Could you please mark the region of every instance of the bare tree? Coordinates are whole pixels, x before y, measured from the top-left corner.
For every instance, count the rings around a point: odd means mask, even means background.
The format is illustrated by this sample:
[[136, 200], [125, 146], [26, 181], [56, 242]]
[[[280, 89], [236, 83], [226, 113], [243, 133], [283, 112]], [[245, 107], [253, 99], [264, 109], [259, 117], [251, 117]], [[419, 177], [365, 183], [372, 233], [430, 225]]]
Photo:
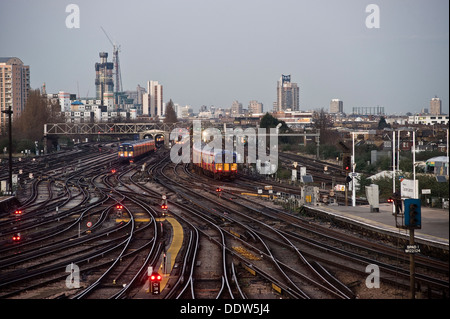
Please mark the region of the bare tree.
[[24, 138], [32, 140], [39, 140], [43, 137], [44, 129], [44, 124], [50, 122], [52, 115], [51, 108], [49, 108], [45, 99], [41, 97], [39, 89], [35, 90], [31, 90], [29, 93], [28, 99], [23, 112], [14, 120], [13, 127], [13, 135], [17, 138]]
[[338, 140], [336, 132], [330, 129], [333, 127], [333, 122], [329, 115], [325, 112], [323, 108], [318, 112], [314, 112], [313, 116], [314, 126], [320, 134], [320, 142], [323, 146], [325, 144], [332, 145], [337, 144]]

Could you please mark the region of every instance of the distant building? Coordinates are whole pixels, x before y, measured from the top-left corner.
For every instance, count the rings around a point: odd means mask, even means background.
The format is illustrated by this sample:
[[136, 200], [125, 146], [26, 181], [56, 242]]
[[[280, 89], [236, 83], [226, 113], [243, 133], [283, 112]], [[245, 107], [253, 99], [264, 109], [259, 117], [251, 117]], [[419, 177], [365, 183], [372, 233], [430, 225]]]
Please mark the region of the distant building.
[[102, 99], [104, 93], [114, 93], [113, 70], [113, 62], [107, 62], [108, 52], [100, 52], [99, 55], [100, 59], [100, 63], [95, 63], [96, 79], [95, 77], [96, 95], [96, 99]]
[[130, 105], [131, 106], [127, 108], [135, 108], [137, 112], [138, 115], [142, 115], [143, 94], [147, 93], [146, 92], [145, 88], [144, 88], [139, 85], [137, 85], [136, 91], [132, 91], [128, 90], [123, 93], [127, 96], [127, 103], [128, 101]]
[[187, 105], [181, 108], [181, 118], [188, 118], [193, 115], [193, 109], [188, 105]]
[[69, 111], [62, 112], [67, 123], [86, 123], [109, 122], [114, 122], [128, 120], [135, 120], [137, 117], [137, 111], [134, 107], [126, 111], [108, 111], [108, 106], [104, 105], [100, 105], [101, 101], [99, 100], [90, 100], [82, 100], [80, 101], [76, 100], [71, 102]]
[[365, 116], [370, 115], [374, 115], [378, 116], [385, 115], [384, 107], [376, 106], [378, 107], [353, 107], [352, 110], [352, 114], [355, 115], [363, 115]]
[[435, 97], [431, 99], [430, 104], [430, 114], [433, 115], [441, 115], [442, 113], [442, 104], [440, 98], [436, 97]]
[[237, 101], [233, 101], [230, 111], [232, 117], [236, 117], [241, 115], [243, 110], [242, 104]]
[[295, 111], [299, 111], [299, 88], [297, 83], [291, 83], [291, 75], [282, 75], [280, 79], [277, 83], [277, 100], [276, 105], [274, 102], [274, 111], [279, 111], [277, 112], [288, 110]]
[[256, 114], [263, 113], [263, 103], [261, 103], [255, 100], [253, 100], [249, 102], [248, 111], [251, 114]]
[[313, 124], [313, 112], [305, 112], [295, 111], [297, 112], [289, 111], [284, 111], [280, 112], [275, 112], [271, 114], [278, 119], [278, 120], [283, 121], [287, 124], [288, 127], [295, 128], [303, 128], [309, 126]]
[[61, 90], [58, 94], [59, 103], [61, 108], [62, 113], [63, 112], [67, 112], [71, 111], [71, 106], [70, 93], [62, 91]]
[[414, 115], [408, 117], [408, 123], [415, 124], [431, 125], [436, 124], [443, 124], [448, 125], [449, 121], [449, 116], [441, 115]]
[[330, 103], [330, 108], [329, 112], [332, 113], [343, 113], [343, 101], [342, 101], [338, 99], [332, 99]]
[[163, 86], [158, 83], [158, 81], [148, 81], [147, 84], [148, 87], [147, 92], [143, 94], [143, 115], [147, 115], [153, 118], [157, 116], [160, 117], [164, 115], [163, 96]]
[[[24, 110], [29, 93], [30, 87], [30, 73], [29, 66], [25, 65], [18, 57], [0, 57], [0, 111], [8, 110], [10, 106], [13, 113], [13, 119], [18, 117]], [[9, 119], [7, 114], [3, 113], [0, 113], [0, 134], [4, 134], [6, 132]]]

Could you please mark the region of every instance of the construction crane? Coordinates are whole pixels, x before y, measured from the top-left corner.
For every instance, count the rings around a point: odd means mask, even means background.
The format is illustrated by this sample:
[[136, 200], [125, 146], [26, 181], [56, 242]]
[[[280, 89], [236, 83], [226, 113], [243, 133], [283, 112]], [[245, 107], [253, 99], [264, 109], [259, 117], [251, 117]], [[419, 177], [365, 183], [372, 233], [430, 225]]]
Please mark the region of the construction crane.
[[115, 93], [121, 92], [123, 88], [122, 83], [120, 67], [119, 59], [120, 45], [115, 44], [110, 38], [105, 30], [101, 27], [102, 30], [105, 34], [109, 41], [113, 47], [113, 62], [115, 70], [115, 86], [114, 84]]

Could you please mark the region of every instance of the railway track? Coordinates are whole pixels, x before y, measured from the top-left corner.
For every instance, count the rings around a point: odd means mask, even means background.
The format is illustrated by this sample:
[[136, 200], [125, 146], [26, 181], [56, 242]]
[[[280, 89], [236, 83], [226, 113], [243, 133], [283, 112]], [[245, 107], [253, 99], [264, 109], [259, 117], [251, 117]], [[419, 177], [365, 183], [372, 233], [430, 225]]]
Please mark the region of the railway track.
[[[141, 292], [147, 279], [148, 266], [158, 269], [164, 252], [168, 249], [172, 230], [161, 214], [161, 194], [167, 195], [170, 215], [183, 225], [184, 240], [171, 274], [161, 295], [153, 298], [178, 299], [244, 299], [248, 298], [335, 299], [365, 298], [369, 294], [364, 285], [367, 265], [377, 264], [385, 275], [381, 279], [393, 296], [408, 296], [407, 260], [399, 256], [398, 248], [363, 239], [313, 222], [311, 218], [286, 212], [267, 201], [240, 195], [268, 183], [242, 177], [234, 182], [220, 182], [191, 172], [187, 165], [176, 165], [170, 162], [167, 152], [160, 151], [129, 166], [117, 163], [115, 153], [78, 151], [67, 156], [60, 154], [59, 163], [49, 167], [42, 163], [40, 177], [26, 180], [23, 186], [21, 199], [23, 214], [16, 216], [10, 212], [0, 213], [0, 298], [52, 297], [105, 299], [110, 298], [132, 298]], [[434, 298], [448, 296], [448, 264], [418, 255], [416, 259], [417, 281], [431, 291], [430, 296]], [[80, 268], [80, 288], [67, 288], [67, 280], [73, 265]], [[21, 234], [21, 242], [12, 242], [11, 236]], [[283, 189], [287, 192], [295, 192], [299, 188]]]
[[[245, 217], [239, 211], [235, 210], [231, 211], [229, 207], [221, 206], [217, 208], [212, 208], [218, 203], [210, 198], [198, 195], [199, 191], [187, 194], [189, 188], [187, 187], [182, 191], [179, 189], [172, 189], [178, 194], [182, 194], [185, 199], [198, 206], [208, 214], [218, 224], [217, 217], [229, 223], [238, 224], [241, 229], [235, 228], [227, 231], [228, 235], [236, 241], [240, 237], [239, 232], [242, 233], [252, 234], [252, 238], [257, 238], [258, 244], [249, 248], [253, 251], [258, 253], [252, 255], [257, 256], [256, 260], [263, 260], [259, 263], [267, 263], [258, 267], [255, 262], [247, 267], [251, 267], [268, 278], [275, 278], [281, 275], [282, 281], [272, 281], [278, 288], [283, 287], [285, 291], [291, 293], [291, 297], [298, 298], [310, 298], [313, 290], [312, 288], [310, 294], [304, 292], [305, 282], [314, 285], [314, 290], [318, 287], [327, 293], [334, 297], [338, 297], [349, 298], [348, 291], [343, 292], [317, 272], [313, 266], [309, 264], [299, 251], [293, 245], [287, 238], [273, 227], [267, 224], [259, 222], [257, 219], [251, 219], [250, 223], [260, 223], [265, 230], [259, 229], [256, 231], [247, 225], [249, 216], [245, 216], [246, 222], [237, 220], [235, 216]], [[283, 261], [281, 259], [286, 258], [286, 254], [277, 254], [281, 245], [280, 240], [289, 244], [300, 260], [300, 264], [306, 264], [308, 271], [314, 272], [314, 276], [318, 277], [325, 285], [316, 281], [309, 276], [304, 274], [305, 269], [300, 270], [292, 269], [292, 260], [288, 261], [289, 257]], [[264, 269], [269, 269], [273, 267], [277, 271], [268, 274]], [[274, 248], [273, 242], [274, 233], [279, 237]], [[232, 255], [237, 256], [236, 249], [232, 249], [228, 248]], [[287, 275], [286, 270], [294, 274], [295, 280], [291, 279], [292, 275]], [[210, 202], [207, 204], [198, 204], [206, 200]], [[247, 248], [249, 243], [241, 242], [241, 245], [247, 244]], [[228, 210], [223, 214], [221, 213], [224, 209]], [[301, 284], [294, 282], [294, 280], [301, 282]], [[171, 178], [165, 175], [168, 180]], [[177, 183], [178, 188], [181, 183]], [[268, 230], [268, 234], [263, 232]], [[289, 262], [291, 267], [287, 266]], [[258, 258], [260, 256], [265, 258]]]
[[[429, 259], [425, 258], [423, 263], [423, 267], [429, 270], [433, 271], [437, 271], [442, 273], [446, 273], [447, 279], [441, 280], [431, 280], [425, 275], [419, 281], [423, 280], [424, 285], [432, 286], [436, 289], [441, 291], [445, 293], [448, 281], [448, 264], [440, 265], [433, 270], [429, 267], [430, 265]], [[404, 264], [398, 267], [393, 267], [388, 264], [386, 264], [390, 266], [383, 265], [389, 273], [389, 268], [393, 268], [392, 272], [395, 273], [395, 276], [399, 276], [398, 273], [402, 273], [403, 278], [399, 279], [398, 277], [394, 278], [395, 280], [391, 281], [391, 284], [406, 290], [408, 289], [407, 283], [408, 281], [407, 271]], [[362, 276], [368, 275], [364, 273], [364, 269], [365, 268], [361, 269], [361, 264], [366, 265], [370, 263], [378, 263], [377, 259], [363, 258], [360, 257], [359, 266], [359, 270], [351, 269], [348, 267], [349, 261], [348, 262], [349, 257], [345, 257], [346, 261], [342, 264], [337, 264], [334, 266], [343, 269], [347, 269], [353, 271], [354, 273], [358, 273]], [[377, 246], [370, 242], [365, 244], [368, 246], [364, 248], [366, 255], [378, 256], [383, 253], [382, 247], [372, 248]], [[390, 254], [391, 258], [395, 258], [398, 259], [398, 249], [391, 249], [390, 253], [384, 253], [388, 255]], [[321, 248], [328, 253], [337, 249], [332, 246]], [[323, 262], [329, 261], [329, 256], [320, 257], [313, 257], [319, 259]], [[203, 192], [211, 191], [211, 185], [209, 185], [202, 189]], [[289, 233], [285, 235], [296, 238], [297, 237]], [[363, 245], [359, 244], [358, 250], [361, 250]], [[190, 183], [192, 186], [192, 176], [190, 176]], [[360, 241], [362, 240], [353, 238], [353, 241]], [[277, 219], [279, 219], [279, 211], [275, 213], [278, 214]], [[243, 205], [248, 207], [248, 202]], [[289, 227], [292, 222], [293, 221], [289, 221]], [[297, 224], [301, 221], [297, 220], [296, 222]], [[324, 268], [319, 265], [318, 268]], [[345, 245], [349, 245], [347, 241]], [[422, 275], [418, 275], [419, 279]], [[385, 252], [387, 247], [384, 247]], [[302, 241], [305, 241], [304, 237]], [[307, 238], [306, 241], [310, 241]], [[340, 241], [344, 241], [341, 238]], [[258, 212], [259, 215], [261, 212]], [[340, 245], [343, 243], [339, 243]], [[392, 263], [392, 259], [390, 260]], [[210, 181], [207, 182], [211, 183]]]
[[[1, 298], [20, 297], [38, 295], [42, 287], [56, 295], [63, 290], [65, 298], [70, 295], [71, 290], [66, 287], [61, 287], [68, 275], [64, 270], [69, 265], [75, 265], [83, 269], [82, 291], [77, 294], [75, 298], [119, 298], [124, 296], [134, 282], [141, 281], [144, 268], [158, 255], [159, 243], [152, 209], [135, 199], [114, 190], [109, 181], [109, 166], [115, 154], [103, 154], [99, 156], [89, 156], [82, 162], [86, 164], [82, 170], [54, 174], [43, 180], [33, 183], [33, 189], [29, 198], [21, 208], [25, 213], [19, 217], [8, 214], [0, 224], [2, 244], [0, 263], [0, 286], [2, 290]], [[116, 223], [115, 205], [117, 201], [126, 202], [122, 214], [129, 217], [127, 222]], [[134, 213], [149, 215], [149, 222], [144, 224], [135, 221]], [[13, 232], [21, 232], [21, 243], [11, 243], [10, 237], [11, 227]], [[128, 283], [123, 286], [107, 287], [118, 281]], [[62, 186], [56, 188], [56, 179]]]

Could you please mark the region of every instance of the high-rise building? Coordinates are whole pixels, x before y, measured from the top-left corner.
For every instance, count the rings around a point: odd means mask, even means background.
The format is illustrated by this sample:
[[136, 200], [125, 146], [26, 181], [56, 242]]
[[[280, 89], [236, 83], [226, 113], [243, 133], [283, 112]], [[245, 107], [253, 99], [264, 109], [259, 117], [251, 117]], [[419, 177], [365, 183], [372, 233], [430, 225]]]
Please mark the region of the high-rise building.
[[[23, 64], [23, 63], [18, 57], [0, 57], [0, 111], [9, 110], [10, 106], [13, 113], [13, 119], [18, 117], [24, 111], [30, 88], [30, 73], [29, 66]], [[4, 113], [0, 113], [0, 134], [6, 133], [8, 122], [8, 115]]]
[[282, 75], [280, 79], [277, 83], [277, 94], [276, 111], [284, 111], [289, 109], [292, 111], [299, 111], [299, 88], [297, 83], [291, 83], [291, 75]]
[[435, 97], [431, 99], [430, 104], [430, 114], [435, 115], [441, 115], [442, 113], [442, 104], [440, 98], [439, 99], [436, 95]]
[[263, 103], [261, 103], [255, 100], [253, 100], [249, 102], [248, 110], [250, 114], [258, 114], [263, 112]]
[[113, 93], [114, 91], [113, 71], [113, 67], [114, 67], [112, 62], [107, 62], [108, 52], [100, 52], [99, 55], [100, 59], [100, 63], [95, 63], [96, 79], [95, 77], [96, 94], [96, 98], [102, 100], [104, 97], [104, 93]]
[[240, 103], [236, 100], [234, 101], [233, 102], [230, 111], [230, 115], [233, 117], [240, 116], [242, 114], [243, 110], [242, 103]]
[[147, 90], [148, 93], [143, 93], [143, 115], [147, 115], [153, 118], [154, 117], [159, 116], [159, 117], [164, 115], [163, 94], [163, 86], [158, 83], [158, 81], [148, 81], [147, 84], [148, 87]]
[[330, 103], [330, 108], [329, 112], [332, 113], [343, 113], [343, 101], [342, 101], [338, 99], [332, 99]]

